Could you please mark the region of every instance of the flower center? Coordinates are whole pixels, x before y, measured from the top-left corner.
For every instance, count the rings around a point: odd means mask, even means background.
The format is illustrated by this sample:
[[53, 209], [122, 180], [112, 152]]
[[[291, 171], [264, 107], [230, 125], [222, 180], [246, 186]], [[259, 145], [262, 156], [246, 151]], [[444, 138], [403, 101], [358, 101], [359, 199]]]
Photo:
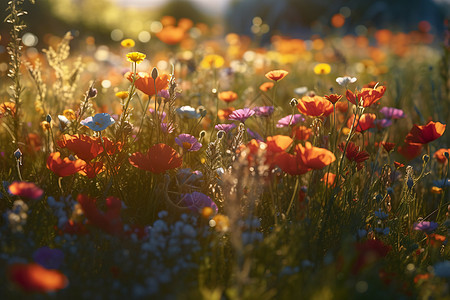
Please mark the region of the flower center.
[[184, 149], [190, 149], [192, 146], [192, 144], [188, 142], [183, 142], [182, 144]]
[[97, 122], [95, 122], [95, 125], [99, 126], [103, 125], [101, 123]]

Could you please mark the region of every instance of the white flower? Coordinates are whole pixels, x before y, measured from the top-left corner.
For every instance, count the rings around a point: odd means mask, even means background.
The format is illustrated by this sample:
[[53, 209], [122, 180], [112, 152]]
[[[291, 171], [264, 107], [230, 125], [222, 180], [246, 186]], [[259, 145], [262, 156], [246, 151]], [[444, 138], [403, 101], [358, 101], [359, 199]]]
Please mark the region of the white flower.
[[353, 83], [357, 81], [357, 78], [355, 77], [343, 76], [345, 77], [340, 77], [336, 78], [336, 82], [341, 86], [346, 86], [350, 83]]

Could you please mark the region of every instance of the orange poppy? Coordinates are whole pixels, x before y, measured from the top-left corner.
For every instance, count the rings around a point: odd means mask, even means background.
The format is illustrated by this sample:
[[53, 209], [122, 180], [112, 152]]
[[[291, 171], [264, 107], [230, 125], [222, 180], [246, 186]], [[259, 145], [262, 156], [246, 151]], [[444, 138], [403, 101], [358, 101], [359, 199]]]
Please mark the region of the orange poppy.
[[174, 45], [177, 44], [183, 40], [186, 32], [184, 28], [180, 27], [171, 26], [167, 26], [162, 29], [162, 30], [155, 34], [163, 43], [170, 45]]
[[237, 93], [236, 93], [232, 91], [225, 91], [218, 94], [218, 98], [223, 101], [229, 103], [234, 101], [237, 100], [238, 96]]
[[438, 247], [441, 247], [444, 242], [445, 242], [446, 238], [445, 236], [433, 233], [426, 236], [428, 237], [427, 241], [427, 244]]
[[18, 285], [23, 290], [29, 292], [49, 292], [59, 290], [65, 288], [68, 284], [68, 278], [58, 270], [49, 270], [36, 263], [31, 263], [27, 264], [23, 263], [15, 263], [7, 267], [8, 276], [10, 281]]
[[312, 134], [312, 129], [304, 126], [297, 126], [299, 127], [294, 127], [292, 131], [292, 134], [295, 140], [301, 140], [305, 141], [309, 139]]
[[120, 199], [113, 197], [108, 197], [106, 200], [106, 212], [99, 210], [96, 203], [97, 199], [88, 197], [90, 196], [79, 194], [77, 200], [80, 204], [85, 216], [90, 223], [95, 226], [110, 234], [121, 234], [123, 230], [123, 224], [120, 217], [121, 209], [122, 205]]
[[96, 162], [90, 163], [88, 162], [83, 166], [79, 172], [80, 175], [86, 176], [89, 178], [95, 178], [97, 175], [105, 170], [105, 168], [102, 162], [98, 161]]
[[57, 175], [61, 177], [66, 177], [74, 174], [81, 170], [86, 163], [86, 162], [80, 159], [72, 160], [66, 157], [62, 160], [60, 152], [55, 152], [50, 154], [47, 160], [47, 168], [49, 169]]
[[445, 153], [447, 153], [447, 158], [450, 154], [450, 147], [449, 149], [443, 148], [441, 148], [434, 153], [434, 157], [438, 162], [442, 164], [446, 164], [447, 160]]
[[401, 154], [402, 156], [408, 160], [411, 160], [415, 158], [420, 155], [422, 151], [423, 145], [419, 143], [410, 143], [405, 141], [405, 143], [401, 146], [398, 147], [397, 152]]
[[16, 112], [16, 110], [15, 103], [11, 102], [5, 102], [0, 104], [0, 118], [9, 114], [10, 115], [13, 117], [15, 116]]
[[288, 72], [284, 70], [273, 70], [265, 74], [265, 77], [276, 82], [280, 81], [281, 80], [288, 75]]
[[361, 101], [362, 101], [362, 106], [364, 107], [368, 107], [380, 100], [381, 98], [384, 94], [386, 90], [386, 86], [379, 86], [375, 89], [371, 88], [362, 88], [360, 92], [356, 91], [355, 94], [349, 90], [346, 91], [346, 96], [349, 102], [350, 102], [355, 105], [359, 106]]
[[264, 83], [260, 85], [259, 89], [262, 91], [266, 92], [270, 90], [272, 87], [273, 89], [274, 83], [272, 82], [264, 82]]
[[286, 173], [294, 176], [295, 175], [301, 175], [306, 173], [311, 169], [306, 166], [305, 166], [300, 158], [300, 154], [299, 156], [297, 152], [295, 155], [287, 153], [288, 152], [283, 152], [276, 156], [275, 160], [275, 164], [279, 166], [281, 170]]
[[218, 118], [221, 120], [228, 120], [229, 115], [235, 110], [233, 107], [229, 107], [224, 109], [219, 109], [218, 114]]
[[348, 102], [344, 102], [340, 101], [342, 102], [338, 102], [335, 104], [336, 110], [342, 113], [343, 113], [347, 112], [348, 108]]
[[[116, 153], [121, 151], [123, 146], [121, 142], [114, 142], [110, 140], [110, 139], [106, 137], [101, 137], [103, 138], [103, 142], [106, 149], [107, 154], [109, 155], [113, 155]], [[99, 141], [100, 144], [103, 150], [103, 145], [101, 145], [101, 141]]]
[[57, 142], [59, 147], [66, 148], [70, 150], [77, 155], [77, 156], [85, 161], [90, 161], [95, 158], [101, 153], [103, 152], [103, 148], [99, 142], [97, 138], [81, 134], [72, 135], [64, 134], [61, 139]]
[[325, 95], [324, 98], [331, 102], [333, 104], [334, 104], [340, 100], [343, 96], [341, 95], [336, 94], [333, 94], [329, 95]]
[[336, 178], [336, 174], [328, 172], [326, 173], [325, 173], [321, 180], [323, 182], [329, 186], [333, 186]]
[[329, 101], [322, 97], [316, 95], [312, 97], [308, 96], [305, 96], [298, 100], [298, 104], [297, 107], [299, 111], [303, 114], [313, 117], [326, 117], [332, 113], [333, 113], [334, 107]]
[[10, 193], [17, 196], [32, 199], [40, 199], [43, 194], [43, 190], [37, 186], [33, 183], [29, 182], [13, 182], [8, 188]]
[[130, 164], [138, 168], [157, 174], [163, 173], [168, 170], [176, 168], [182, 166], [182, 159], [175, 149], [165, 144], [160, 143], [153, 146], [149, 148], [149, 150], [145, 154], [138, 152], [133, 153], [129, 158]]
[[355, 115], [352, 115], [347, 122], [347, 127], [350, 129], [353, 123], [355, 127], [356, 125], [356, 131], [358, 132], [362, 132], [374, 127], [375, 127], [375, 124], [376, 114], [366, 113], [367, 114], [362, 114], [359, 118], [359, 122], [358, 119], [354, 121]]
[[335, 161], [336, 159], [335, 155], [330, 151], [326, 149], [312, 146], [310, 142], [306, 142], [304, 147], [300, 144], [296, 145], [295, 150], [299, 156], [304, 166], [313, 169], [321, 169]]
[[426, 144], [437, 139], [442, 136], [446, 128], [446, 124], [431, 121], [425, 125], [420, 126], [415, 124], [406, 137], [404, 142], [413, 143]]
[[[168, 86], [169, 80], [169, 74], [162, 74], [157, 77], [155, 82], [149, 73], [145, 72], [138, 72], [136, 77], [135, 84], [136, 88], [144, 93], [149, 96], [155, 95], [155, 84], [156, 82], [156, 87], [157, 91], [165, 90]], [[131, 83], [133, 74], [132, 72], [127, 72], [125, 76]]]

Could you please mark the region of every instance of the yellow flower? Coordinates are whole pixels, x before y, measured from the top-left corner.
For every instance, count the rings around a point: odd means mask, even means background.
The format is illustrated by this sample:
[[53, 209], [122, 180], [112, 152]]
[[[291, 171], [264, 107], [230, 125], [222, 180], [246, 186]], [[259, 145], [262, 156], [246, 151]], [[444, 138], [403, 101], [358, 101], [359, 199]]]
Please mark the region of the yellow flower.
[[121, 46], [125, 48], [130, 48], [135, 46], [135, 41], [132, 39], [125, 39], [121, 41]]
[[138, 52], [131, 52], [126, 55], [127, 57], [127, 61], [132, 62], [136, 62], [134, 63], [140, 64], [146, 57], [146, 55], [142, 53]]
[[210, 220], [209, 224], [211, 227], [215, 227], [216, 231], [223, 232], [227, 232], [229, 228], [229, 219], [227, 216], [220, 214], [219, 214], [215, 216]]
[[128, 99], [129, 93], [126, 91], [120, 91], [116, 93], [115, 96], [123, 100], [125, 100], [127, 97]]
[[317, 64], [314, 68], [314, 73], [319, 75], [321, 74], [325, 75], [330, 73], [331, 71], [331, 66], [329, 64], [323, 63], [319, 63], [321, 64]]
[[224, 65], [225, 60], [224, 59], [222, 56], [214, 54], [211, 54], [204, 57], [200, 64], [201, 67], [205, 69], [214, 68], [219, 68]]
[[206, 206], [201, 210], [201, 214], [203, 218], [208, 219], [212, 216], [214, 212], [212, 208], [208, 206]]
[[43, 130], [45, 131], [49, 130], [52, 126], [50, 125], [52, 124], [46, 121], [42, 121], [40, 124]]
[[442, 188], [441, 188], [434, 186], [431, 188], [431, 193], [436, 194], [442, 194], [442, 190], [443, 192]]
[[75, 120], [76, 118], [75, 112], [71, 109], [67, 109], [63, 111], [63, 115], [69, 120]]

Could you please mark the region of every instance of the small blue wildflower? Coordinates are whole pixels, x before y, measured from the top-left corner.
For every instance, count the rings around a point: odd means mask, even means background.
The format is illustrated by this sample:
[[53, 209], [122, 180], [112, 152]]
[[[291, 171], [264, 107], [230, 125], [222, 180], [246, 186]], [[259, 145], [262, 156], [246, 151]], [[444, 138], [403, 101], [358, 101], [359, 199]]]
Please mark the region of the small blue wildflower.
[[176, 111], [180, 116], [180, 117], [188, 119], [195, 119], [200, 117], [200, 115], [196, 110], [196, 109], [190, 106], [182, 106], [178, 108], [177, 107]]
[[376, 217], [382, 220], [386, 219], [388, 216], [388, 214], [387, 214], [380, 209], [379, 209], [374, 212], [374, 213]]
[[91, 130], [99, 132], [104, 130], [111, 125], [115, 123], [115, 120], [107, 113], [98, 113], [93, 117], [89, 117], [81, 121], [80, 124], [81, 124], [90, 128]]
[[445, 261], [437, 263], [434, 266], [433, 265], [435, 277], [436, 276], [443, 278], [450, 278], [450, 261], [448, 260]]
[[450, 180], [449, 178], [445, 178], [445, 179], [433, 181], [433, 185], [439, 188], [444, 188], [450, 186]]
[[375, 228], [375, 230], [376, 232], [381, 234], [384, 235], [388, 235], [390, 231], [390, 228], [388, 227], [384, 228]]
[[394, 194], [394, 189], [392, 187], [388, 187], [387, 189], [387, 193], [390, 195]]

